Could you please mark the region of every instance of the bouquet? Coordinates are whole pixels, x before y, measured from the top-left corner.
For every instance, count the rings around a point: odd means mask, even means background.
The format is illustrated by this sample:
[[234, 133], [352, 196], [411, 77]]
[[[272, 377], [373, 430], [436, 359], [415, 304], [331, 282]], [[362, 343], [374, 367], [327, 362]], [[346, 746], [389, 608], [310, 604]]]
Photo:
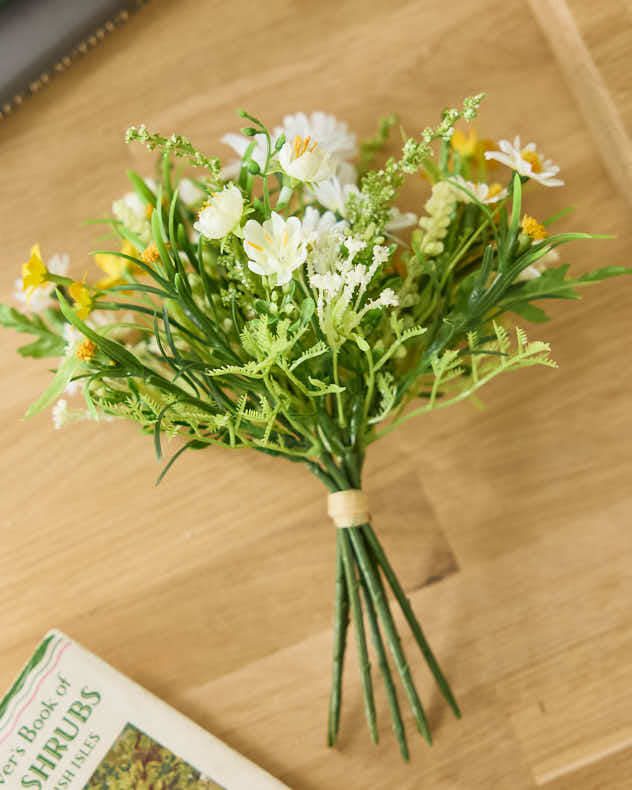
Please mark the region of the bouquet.
[[[183, 452], [215, 446], [251, 450], [305, 466], [328, 490], [328, 511], [335, 525], [336, 552], [332, 682], [328, 726], [328, 744], [336, 744], [339, 728], [343, 666], [348, 630], [352, 624], [359, 660], [366, 717], [372, 740], [378, 742], [369, 642], [383, 680], [402, 757], [409, 755], [400, 704], [403, 690], [420, 733], [430, 743], [430, 731], [391, 610], [399, 605], [419, 650], [455, 716], [461, 716], [457, 702], [371, 522], [367, 495], [362, 488], [362, 465], [369, 446], [408, 421], [467, 399], [501, 373], [533, 365], [555, 366], [546, 343], [531, 340], [513, 321], [546, 322], [542, 299], [576, 299], [581, 287], [630, 270], [610, 265], [575, 277], [556, 249], [571, 240], [598, 238], [586, 233], [556, 233], [549, 229], [567, 210], [541, 221], [524, 212], [523, 197], [531, 189], [560, 187], [559, 169], [531, 143], [502, 140], [497, 144], [455, 128], [475, 119], [483, 94], [442, 113], [439, 123], [403, 140], [400, 154], [377, 166], [376, 161], [398, 118], [382, 118], [375, 136], [358, 145], [347, 125], [324, 113], [290, 115], [275, 129], [242, 110], [247, 127], [222, 139], [237, 155], [224, 164], [194, 147], [188, 138], [131, 127], [126, 138], [160, 152], [156, 180], [129, 173], [133, 190], [115, 202], [107, 224], [117, 245], [91, 254], [103, 277], [75, 280], [67, 275], [67, 261], [57, 256], [46, 265], [36, 244], [22, 270], [21, 311], [1, 305], [0, 323], [35, 337], [18, 351], [24, 356], [60, 358], [51, 384], [26, 413], [32, 415], [51, 405], [57, 427], [76, 419], [130, 419], [152, 438], [160, 460], [167, 440], [180, 440], [157, 481]], [[429, 194], [419, 218], [396, 205], [405, 178], [424, 176]], [[173, 160], [183, 157], [197, 169], [197, 178], [184, 178]], [[67, 396], [81, 389], [85, 407], [68, 406]]]

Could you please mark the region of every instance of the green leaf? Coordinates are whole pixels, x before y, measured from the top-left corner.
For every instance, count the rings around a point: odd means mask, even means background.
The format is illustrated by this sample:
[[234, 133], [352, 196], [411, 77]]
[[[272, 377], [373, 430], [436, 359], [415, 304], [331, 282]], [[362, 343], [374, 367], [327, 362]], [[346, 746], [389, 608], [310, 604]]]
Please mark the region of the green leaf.
[[62, 312], [69, 322], [75, 326], [86, 337], [91, 340], [111, 359], [127, 368], [132, 373], [138, 376], [142, 376], [146, 370], [136, 357], [125, 348], [122, 344], [104, 337], [93, 330], [81, 320], [70, 306], [60, 291], [56, 290], [57, 296]]
[[513, 194], [512, 211], [509, 231], [512, 235], [517, 233], [520, 221], [522, 190], [520, 175], [516, 172], [514, 172], [513, 185]]
[[533, 323], [543, 323], [551, 320], [544, 310], [528, 302], [515, 302], [505, 306], [505, 310], [512, 312]]
[[[39, 314], [26, 315], [4, 304], [0, 304], [0, 324], [20, 332], [34, 335], [37, 339], [33, 342], [18, 348], [18, 353], [26, 357], [38, 358], [63, 356], [65, 350], [66, 342], [58, 332], [53, 331]], [[47, 310], [42, 313], [50, 322], [60, 328], [63, 324], [54, 310]]]
[[361, 335], [355, 334], [353, 337], [359, 349], [365, 353], [370, 351], [370, 347], [368, 343]]
[[30, 417], [38, 413], [53, 403], [63, 392], [66, 386], [82, 365], [82, 361], [73, 354], [65, 358], [58, 370], [52, 382], [36, 402], [30, 406], [26, 413], [25, 417]]
[[577, 282], [584, 283], [596, 282], [610, 277], [627, 274], [632, 274], [632, 267], [614, 266], [607, 266], [584, 274], [577, 278]]
[[[165, 245], [164, 240], [166, 236], [162, 220], [162, 208], [160, 204], [157, 209], [152, 214], [151, 221], [152, 233], [154, 241], [158, 249], [164, 271], [170, 279], [173, 277], [175, 272], [173, 264], [170, 258]], [[159, 195], [161, 190], [159, 186]]]
[[314, 314], [315, 310], [315, 302], [311, 297], [307, 297], [302, 301], [300, 311], [300, 320], [303, 325], [309, 322]]
[[155, 207], [157, 204], [156, 196], [153, 192], [147, 185], [144, 180], [133, 171], [127, 171], [128, 176], [132, 182], [134, 190], [144, 202]]

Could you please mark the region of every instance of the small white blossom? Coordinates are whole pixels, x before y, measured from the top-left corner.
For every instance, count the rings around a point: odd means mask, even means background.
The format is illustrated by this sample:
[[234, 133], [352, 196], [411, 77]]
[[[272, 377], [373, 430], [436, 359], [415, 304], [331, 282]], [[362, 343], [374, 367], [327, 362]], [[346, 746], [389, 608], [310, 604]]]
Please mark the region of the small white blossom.
[[272, 212], [271, 218], [262, 224], [252, 219], [246, 223], [243, 230], [244, 240], [243, 245], [248, 258], [248, 268], [257, 274], [275, 277], [275, 285], [283, 285], [290, 281], [293, 271], [304, 263], [307, 253], [307, 245], [300, 220], [296, 217], [290, 217], [287, 221], [279, 214]]
[[467, 181], [459, 174], [450, 178], [448, 183], [455, 185], [454, 192], [457, 201], [465, 203], [472, 203], [473, 201], [471, 197], [459, 187], [462, 187], [474, 195], [479, 202], [486, 204], [491, 204], [499, 201], [507, 197], [508, 193], [507, 188], [502, 188], [500, 184], [494, 184], [490, 185], [483, 182], [478, 183]]
[[358, 187], [353, 183], [344, 184], [338, 176], [334, 177], [313, 185], [312, 190], [318, 202], [325, 208], [336, 213], [340, 216], [344, 218], [346, 214], [346, 205], [351, 195], [360, 196], [361, 193]]
[[534, 263], [523, 269], [517, 277], [515, 281], [526, 281], [534, 279], [538, 277], [550, 266], [559, 261], [560, 256], [556, 249], [549, 249], [545, 254]]
[[61, 429], [67, 420], [67, 402], [64, 398], [57, 400], [52, 410], [52, 416], [55, 430]]
[[312, 141], [310, 137], [303, 138], [296, 135], [291, 142], [286, 140], [278, 155], [279, 165], [285, 174], [298, 181], [308, 183], [317, 183], [330, 178], [335, 174], [337, 163], [330, 153], [319, 147], [318, 141]]
[[397, 207], [393, 206], [389, 212], [389, 218], [385, 225], [385, 231], [391, 232], [406, 228], [415, 225], [418, 219], [416, 214], [409, 212], [401, 212]]
[[122, 198], [113, 202], [112, 207], [112, 212], [114, 216], [139, 237], [142, 242], [148, 245], [151, 241], [152, 235], [147, 207], [135, 192], [130, 192], [125, 194]]
[[198, 203], [204, 199], [206, 193], [189, 178], [182, 178], [178, 185], [178, 193], [179, 197], [185, 205], [190, 206]]
[[29, 296], [23, 289], [23, 281], [21, 277], [14, 281], [14, 290], [13, 297], [23, 311], [34, 313], [38, 313], [52, 305], [52, 301], [50, 297], [50, 288], [43, 287], [32, 290]]
[[243, 197], [239, 188], [233, 184], [229, 184], [222, 190], [214, 193], [207, 205], [202, 209], [194, 226], [199, 233], [210, 239], [219, 239], [235, 231], [241, 220], [243, 212]]
[[379, 267], [388, 259], [389, 249], [378, 244], [373, 247], [371, 264], [355, 263], [354, 258], [367, 246], [365, 241], [351, 237], [344, 238], [343, 245], [348, 253], [346, 257], [341, 256], [340, 240], [330, 235], [318, 241], [308, 259], [308, 280], [315, 292], [317, 301], [316, 308], [320, 327], [333, 348], [339, 348], [360, 324], [363, 317], [369, 310], [398, 304], [397, 296], [392, 289], [386, 289], [376, 298], [368, 301], [362, 306], [364, 295]]
[[315, 207], [308, 206], [305, 211], [302, 221], [303, 232], [306, 239], [313, 240], [325, 235], [332, 233], [341, 233], [348, 224], [343, 220], [338, 220], [334, 213], [327, 211], [321, 214]]
[[60, 276], [66, 276], [68, 272], [70, 261], [69, 254], [63, 253], [61, 254], [54, 254], [48, 261], [46, 266], [50, 273]]
[[485, 152], [485, 159], [498, 161], [516, 171], [521, 175], [535, 180], [545, 186], [551, 187], [564, 185], [564, 181], [555, 177], [561, 169], [550, 159], [546, 159], [536, 152], [536, 143], [529, 143], [522, 148], [520, 136], [516, 136], [512, 142], [505, 140], [500, 140], [498, 144], [500, 151], [489, 151]]
[[394, 290], [390, 288], [387, 288], [383, 290], [378, 298], [368, 301], [365, 310], [375, 309], [381, 307], [397, 306], [399, 302], [396, 294]]

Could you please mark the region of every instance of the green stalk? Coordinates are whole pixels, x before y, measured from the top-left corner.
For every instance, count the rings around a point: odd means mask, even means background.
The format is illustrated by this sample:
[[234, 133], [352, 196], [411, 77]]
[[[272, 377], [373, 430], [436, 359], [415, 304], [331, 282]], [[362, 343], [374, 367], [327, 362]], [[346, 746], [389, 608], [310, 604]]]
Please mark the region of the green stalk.
[[362, 528], [374, 556], [385, 575], [404, 614], [420, 649], [443, 695], [457, 718], [461, 718], [461, 712], [453, 694], [424, 635], [420, 625], [413, 611], [412, 607], [375, 534], [369, 523]]
[[368, 618], [371, 630], [373, 643], [377, 654], [379, 666], [384, 680], [388, 702], [391, 709], [393, 721], [393, 729], [397, 738], [404, 761], [409, 762], [409, 753], [404, 725], [402, 719], [397, 696], [386, 654], [383, 640], [380, 631], [375, 609], [365, 577], [361, 575], [360, 580], [364, 596]]
[[347, 534], [350, 530], [344, 528], [338, 530], [338, 538], [340, 542], [347, 585], [350, 601], [350, 607], [355, 631], [361, 674], [365, 707], [365, 713], [373, 742], [378, 743], [379, 739], [376, 720], [376, 716], [368, 653], [360, 598], [358, 592], [358, 579], [349, 535]]
[[364, 575], [374, 603], [386, 634], [390, 649], [401, 677], [406, 692], [412, 707], [419, 731], [430, 745], [432, 741], [423, 708], [411, 676], [410, 669], [405, 657], [400, 638], [393, 620], [383, 587], [371, 560], [367, 549], [362, 538], [363, 531], [367, 525], [361, 527], [349, 528], [350, 538], [357, 555], [360, 571]]
[[346, 636], [349, 623], [349, 597], [345, 577], [345, 572], [342, 553], [341, 536], [337, 535], [336, 558], [335, 596], [334, 611], [334, 646], [333, 671], [330, 701], [328, 731], [328, 745], [332, 746], [337, 742], [342, 694], [341, 688], [346, 644]]

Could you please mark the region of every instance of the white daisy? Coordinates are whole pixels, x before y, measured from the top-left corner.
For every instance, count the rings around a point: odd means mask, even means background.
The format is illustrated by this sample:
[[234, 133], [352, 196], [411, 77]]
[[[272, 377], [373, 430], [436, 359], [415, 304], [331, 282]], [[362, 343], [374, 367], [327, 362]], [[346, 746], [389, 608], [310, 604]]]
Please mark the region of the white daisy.
[[484, 182], [477, 183], [466, 181], [460, 174], [449, 178], [448, 183], [459, 185], [454, 188], [454, 194], [459, 202], [469, 203], [473, 202], [469, 195], [458, 187], [462, 187], [472, 193], [481, 203], [488, 204], [495, 203], [507, 197], [508, 193], [507, 189], [501, 187], [499, 183], [488, 184]]
[[239, 188], [233, 184], [229, 184], [222, 190], [214, 193], [210, 200], [200, 212], [197, 220], [194, 224], [194, 229], [204, 236], [210, 239], [220, 239], [237, 229], [243, 213], [243, 197]]
[[307, 206], [302, 219], [302, 227], [305, 238], [309, 240], [314, 240], [319, 238], [324, 235], [342, 232], [347, 225], [346, 220], [338, 220], [333, 212], [327, 211], [321, 214], [315, 207]]
[[519, 136], [515, 136], [513, 142], [506, 140], [500, 140], [498, 144], [500, 151], [485, 151], [485, 158], [498, 161], [516, 171], [521, 175], [535, 180], [544, 185], [550, 187], [563, 185], [564, 181], [555, 177], [560, 169], [551, 159], [546, 159], [536, 152], [536, 143], [529, 143], [523, 147]]
[[293, 271], [304, 263], [307, 253], [307, 245], [300, 220], [296, 217], [290, 217], [287, 221], [279, 214], [272, 212], [271, 218], [262, 224], [252, 219], [246, 222], [243, 230], [244, 238], [243, 247], [249, 259], [248, 264], [249, 269], [257, 274], [275, 277], [274, 285], [283, 285], [290, 281]]

